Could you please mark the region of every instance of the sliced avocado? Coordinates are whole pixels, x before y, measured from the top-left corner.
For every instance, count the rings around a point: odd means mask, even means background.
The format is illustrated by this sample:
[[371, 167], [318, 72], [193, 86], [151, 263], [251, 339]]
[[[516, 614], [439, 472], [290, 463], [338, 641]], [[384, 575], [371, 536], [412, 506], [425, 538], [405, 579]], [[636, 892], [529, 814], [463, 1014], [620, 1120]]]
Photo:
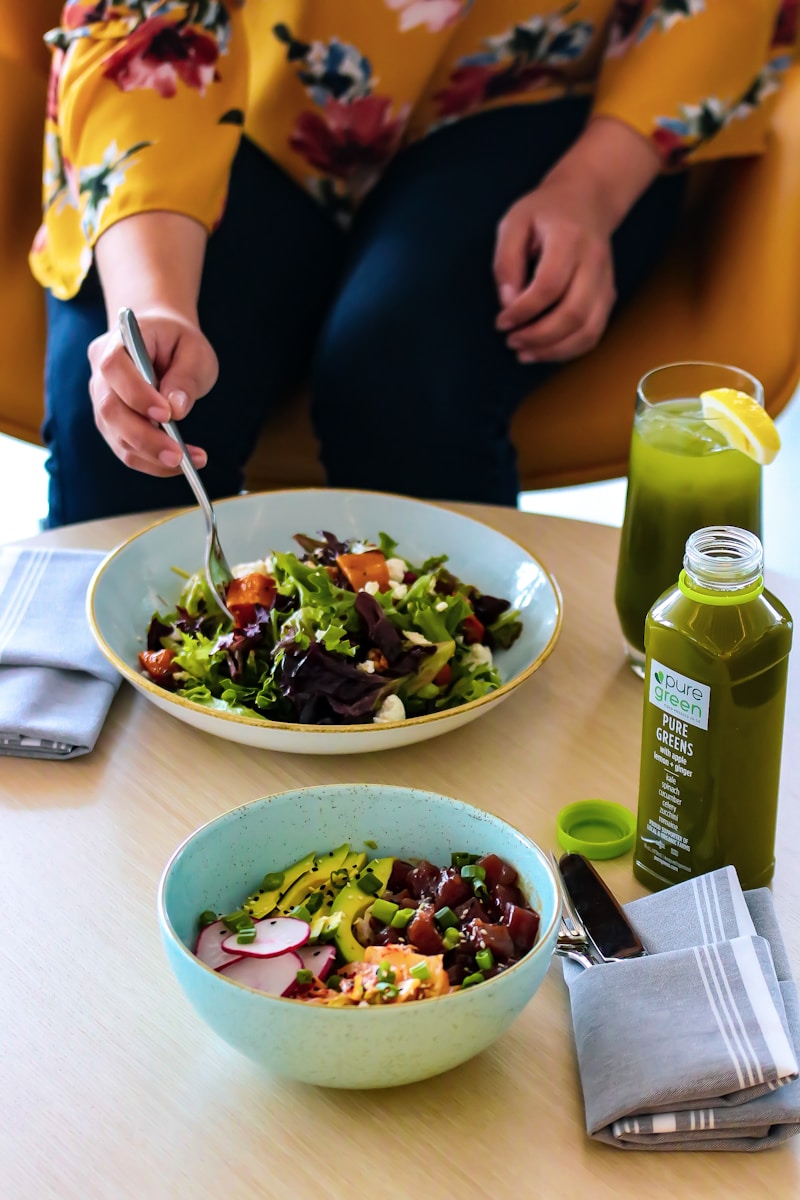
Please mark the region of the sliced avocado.
[[284, 913], [303, 903], [306, 898], [329, 881], [332, 873], [340, 868], [348, 855], [350, 843], [345, 843], [316, 860], [314, 868], [297, 878], [293, 885], [287, 888], [285, 883], [278, 906]]
[[314, 868], [316, 861], [316, 852], [311, 852], [280, 873], [284, 876], [279, 888], [264, 892], [258, 890], [248, 897], [243, 906], [244, 910], [255, 919], [260, 919], [268, 915], [275, 907], [284, 892], [294, 884], [296, 880]]
[[435, 651], [422, 660], [419, 670], [412, 676], [402, 690], [407, 695], [414, 695], [422, 688], [431, 683], [442, 668], [453, 656], [455, 652], [455, 643], [453, 639], [435, 643]]
[[347, 871], [350, 878], [363, 869], [367, 861], [367, 856], [365, 852], [350, 852], [346, 857], [344, 861], [338, 869]]
[[325, 916], [330, 913], [335, 899], [343, 885], [337, 884], [333, 877], [339, 872], [346, 872], [348, 881], [365, 866], [367, 859], [366, 853], [350, 852], [338, 868], [334, 868], [329, 879], [324, 882], [321, 888], [322, 902], [312, 911], [315, 918]]
[[[377, 896], [382, 895], [385, 891], [391, 874], [394, 858], [373, 859], [350, 883], [341, 890], [331, 908], [330, 920], [339, 919], [334, 935], [334, 941], [340, 954], [348, 961], [358, 961], [364, 959], [364, 948], [355, 938], [352, 927], [355, 921], [361, 917]], [[359, 886], [358, 880], [369, 873], [381, 883], [379, 889], [368, 893]]]

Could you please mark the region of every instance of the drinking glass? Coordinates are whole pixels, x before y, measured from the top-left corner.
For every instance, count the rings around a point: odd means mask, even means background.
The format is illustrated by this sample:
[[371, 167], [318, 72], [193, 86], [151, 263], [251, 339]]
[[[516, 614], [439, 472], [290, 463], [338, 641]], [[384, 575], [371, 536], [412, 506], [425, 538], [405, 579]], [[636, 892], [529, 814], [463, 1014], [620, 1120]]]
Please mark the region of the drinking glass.
[[630, 453], [626, 499], [616, 580], [615, 601], [629, 663], [637, 675], [644, 676], [644, 630], [646, 614], [657, 599], [676, 582], [682, 566], [686, 539], [698, 529], [713, 525], [735, 525], [761, 536], [761, 467], [740, 450], [731, 447], [715, 420], [703, 417], [701, 392], [728, 387], [748, 394], [763, 406], [763, 386], [753, 375], [732, 366], [703, 362], [666, 364], [646, 374], [638, 385]]

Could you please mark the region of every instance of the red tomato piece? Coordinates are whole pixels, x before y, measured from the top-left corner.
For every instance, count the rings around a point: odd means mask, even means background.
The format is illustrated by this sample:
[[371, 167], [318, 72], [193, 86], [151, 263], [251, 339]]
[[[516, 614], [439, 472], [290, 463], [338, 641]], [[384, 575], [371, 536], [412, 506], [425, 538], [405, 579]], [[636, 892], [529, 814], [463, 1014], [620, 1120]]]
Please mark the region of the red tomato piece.
[[485, 634], [485, 626], [473, 613], [464, 619], [461, 625], [461, 631], [465, 644], [469, 645], [482, 642]]

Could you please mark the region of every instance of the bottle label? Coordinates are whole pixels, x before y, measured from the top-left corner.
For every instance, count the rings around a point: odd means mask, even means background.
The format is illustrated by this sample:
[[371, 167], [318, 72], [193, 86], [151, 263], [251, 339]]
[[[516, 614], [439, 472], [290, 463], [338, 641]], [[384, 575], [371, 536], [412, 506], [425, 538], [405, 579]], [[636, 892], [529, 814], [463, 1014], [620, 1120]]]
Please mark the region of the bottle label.
[[710, 687], [669, 668], [657, 660], [652, 659], [649, 681], [649, 702], [664, 712], [676, 716], [682, 721], [703, 730], [708, 730], [710, 698]]

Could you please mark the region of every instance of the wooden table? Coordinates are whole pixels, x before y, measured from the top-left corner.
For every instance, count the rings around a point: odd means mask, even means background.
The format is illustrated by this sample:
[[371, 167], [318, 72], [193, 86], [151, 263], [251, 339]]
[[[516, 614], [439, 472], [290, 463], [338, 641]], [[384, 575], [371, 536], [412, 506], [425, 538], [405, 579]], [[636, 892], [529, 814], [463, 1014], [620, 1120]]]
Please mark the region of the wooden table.
[[[565, 619], [559, 646], [539, 673], [494, 713], [441, 739], [384, 754], [329, 758], [269, 754], [203, 735], [163, 714], [123, 684], [94, 753], [66, 764], [0, 759], [0, 892], [4, 942], [0, 978], [0, 1194], [7, 1200], [184, 1200], [262, 1198], [269, 1200], [485, 1197], [603, 1198], [753, 1197], [766, 1188], [772, 1198], [800, 1195], [800, 1138], [764, 1155], [628, 1153], [594, 1144], [586, 1137], [565, 990], [557, 963], [518, 1022], [492, 1049], [444, 1077], [392, 1091], [351, 1093], [316, 1089], [267, 1077], [213, 1034], [192, 1011], [167, 968], [157, 929], [154, 898], [160, 870], [175, 846], [196, 826], [239, 802], [300, 785], [379, 780], [443, 791], [508, 818], [545, 847], [555, 846], [555, 813], [566, 802], [598, 795], [636, 807], [642, 686], [623, 663], [612, 597], [618, 533], [609, 528], [509, 511], [462, 506], [527, 545], [556, 574], [564, 593]], [[774, 895], [792, 960], [800, 974], [800, 649], [791, 670]], [[42, 544], [108, 548], [147, 522], [141, 516], [74, 527], [35, 539]], [[622, 900], [640, 894], [627, 855], [601, 868]], [[773, 578], [774, 591], [800, 613], [800, 582]]]

